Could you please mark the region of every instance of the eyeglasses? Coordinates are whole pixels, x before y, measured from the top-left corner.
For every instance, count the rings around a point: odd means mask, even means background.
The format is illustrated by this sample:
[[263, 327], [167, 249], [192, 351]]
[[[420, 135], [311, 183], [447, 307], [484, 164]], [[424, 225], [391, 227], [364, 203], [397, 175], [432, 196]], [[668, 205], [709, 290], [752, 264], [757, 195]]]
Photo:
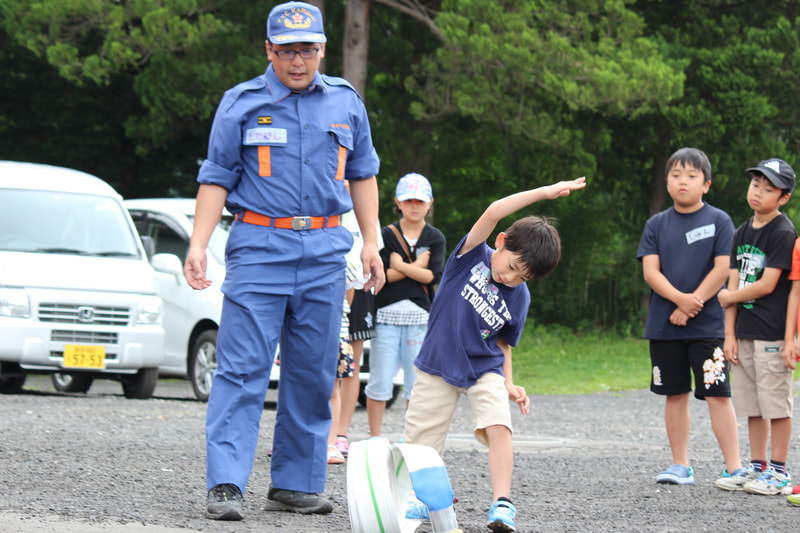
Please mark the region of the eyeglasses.
[[282, 60], [293, 60], [298, 54], [303, 59], [311, 59], [317, 56], [320, 49], [319, 47], [301, 49], [299, 50], [277, 50], [272, 47], [270, 47], [275, 54]]

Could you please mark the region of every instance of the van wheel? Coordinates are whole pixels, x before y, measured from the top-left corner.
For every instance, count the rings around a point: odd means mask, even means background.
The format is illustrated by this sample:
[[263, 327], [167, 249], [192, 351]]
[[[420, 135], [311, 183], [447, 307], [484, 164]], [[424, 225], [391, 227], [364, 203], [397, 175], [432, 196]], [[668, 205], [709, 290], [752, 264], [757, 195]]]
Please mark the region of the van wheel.
[[151, 398], [158, 382], [158, 368], [142, 368], [134, 376], [122, 375], [120, 379], [122, 384], [124, 396], [129, 399], [147, 399]]
[[60, 392], [71, 393], [87, 393], [93, 382], [93, 378], [77, 374], [70, 374], [56, 373], [51, 376], [52, 383], [55, 389]]
[[0, 394], [15, 394], [21, 392], [27, 377], [26, 373], [22, 372], [18, 364], [12, 363], [0, 363]]
[[188, 373], [196, 398], [201, 401], [207, 401], [211, 390], [213, 374], [217, 366], [216, 351], [217, 330], [214, 329], [205, 331], [198, 336], [193, 345], [189, 355], [188, 366]]
[[[394, 384], [392, 391], [392, 398], [386, 401], [386, 408], [390, 408], [399, 396], [403, 388], [403, 385]], [[362, 382], [361, 381], [358, 398], [358, 402], [362, 407], [366, 408], [367, 403], [367, 399], [365, 391], [366, 383]]]

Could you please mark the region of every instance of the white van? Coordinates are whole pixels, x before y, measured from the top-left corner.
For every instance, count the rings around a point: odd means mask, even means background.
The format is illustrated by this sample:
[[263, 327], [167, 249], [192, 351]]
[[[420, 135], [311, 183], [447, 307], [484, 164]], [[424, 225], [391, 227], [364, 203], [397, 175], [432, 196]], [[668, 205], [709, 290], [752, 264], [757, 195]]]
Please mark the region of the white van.
[[0, 394], [20, 391], [28, 374], [53, 374], [56, 389], [69, 392], [86, 392], [96, 378], [119, 380], [126, 398], [150, 398], [158, 382], [158, 367], [163, 359], [164, 333], [162, 325], [162, 302], [155, 289], [155, 274], [143, 245], [118, 193], [104, 181], [83, 172], [41, 164], [0, 161]]

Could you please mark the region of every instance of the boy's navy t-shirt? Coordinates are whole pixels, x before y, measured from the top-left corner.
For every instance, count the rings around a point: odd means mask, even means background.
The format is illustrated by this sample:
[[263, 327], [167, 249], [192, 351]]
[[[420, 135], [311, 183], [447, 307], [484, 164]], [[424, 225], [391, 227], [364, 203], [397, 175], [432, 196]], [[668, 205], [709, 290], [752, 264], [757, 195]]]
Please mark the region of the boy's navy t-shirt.
[[497, 336], [501, 337], [511, 346], [516, 346], [521, 335], [530, 303], [530, 293], [525, 283], [512, 287], [492, 282], [490, 272], [490, 259], [493, 251], [485, 242], [458, 258], [457, 254], [466, 239], [465, 235], [446, 263], [442, 279], [431, 308], [426, 336], [415, 363], [418, 368], [430, 374], [440, 376], [448, 383], [456, 387], [465, 388], [472, 386], [482, 375], [492, 372], [503, 375], [504, 354], [497, 345]]
[[[730, 255], [734, 226], [729, 214], [706, 203], [699, 210], [687, 214], [678, 212], [672, 207], [655, 215], [648, 220], [641, 238], [637, 255], [640, 260], [646, 255], [659, 255], [661, 271], [674, 287], [684, 293], [694, 292], [712, 269], [716, 257]], [[716, 295], [705, 303], [702, 310], [683, 327], [670, 324], [669, 317], [678, 306], [651, 290], [649, 309], [643, 338], [654, 340], [676, 340], [724, 337], [724, 310], [719, 304]]]
[[736, 338], [772, 341], [784, 339], [786, 312], [791, 283], [787, 276], [791, 268], [794, 243], [797, 237], [794, 225], [785, 214], [781, 214], [761, 228], [753, 228], [752, 217], [738, 228], [734, 235], [730, 266], [739, 271], [739, 290], [760, 279], [766, 267], [782, 269], [778, 283], [771, 293], [755, 300], [738, 304], [735, 331]]

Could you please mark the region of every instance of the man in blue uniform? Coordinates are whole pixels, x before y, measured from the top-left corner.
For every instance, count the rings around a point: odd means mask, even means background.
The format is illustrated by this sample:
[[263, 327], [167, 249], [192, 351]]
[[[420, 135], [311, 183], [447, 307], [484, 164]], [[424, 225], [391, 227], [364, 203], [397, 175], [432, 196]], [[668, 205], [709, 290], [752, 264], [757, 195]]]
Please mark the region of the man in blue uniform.
[[[329, 513], [333, 508], [325, 496], [327, 439], [330, 423], [329, 401], [334, 383], [345, 283], [345, 254], [353, 244], [352, 234], [340, 224], [340, 215], [353, 207], [365, 241], [361, 255], [367, 290], [383, 286], [384, 275], [377, 245], [378, 194], [376, 178], [380, 163], [372, 142], [366, 110], [358, 94], [345, 80], [318, 74], [326, 43], [320, 10], [308, 3], [291, 2], [275, 6], [268, 16], [266, 50], [270, 64], [264, 74], [226, 91], [216, 112], [209, 140], [208, 156], [200, 168], [194, 232], [185, 266], [186, 281], [195, 289], [204, 289], [213, 282], [205, 277], [207, 243], [224, 207], [236, 215], [226, 249], [227, 274], [221, 288], [225, 296], [217, 343], [217, 364], [206, 419], [208, 518], [222, 520], [241, 520], [243, 495], [252, 467], [272, 361], [279, 339], [281, 348], [281, 378], [273, 443], [268, 509], [308, 513]], [[350, 195], [343, 181], [350, 180]]]

